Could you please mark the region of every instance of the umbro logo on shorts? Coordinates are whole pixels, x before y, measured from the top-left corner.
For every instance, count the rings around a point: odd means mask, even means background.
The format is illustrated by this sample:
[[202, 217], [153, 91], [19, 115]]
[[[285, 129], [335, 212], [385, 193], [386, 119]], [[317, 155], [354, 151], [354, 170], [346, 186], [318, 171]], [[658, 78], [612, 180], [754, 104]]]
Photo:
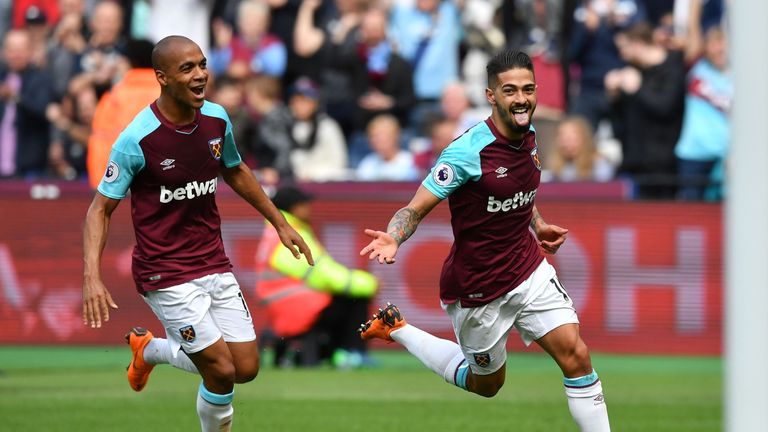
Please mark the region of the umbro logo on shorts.
[[196, 337], [196, 334], [194, 329], [193, 326], [189, 325], [187, 326], [181, 327], [179, 330], [181, 336], [184, 341], [190, 342], [194, 341]]
[[477, 366], [482, 367], [487, 367], [490, 363], [491, 361], [491, 357], [489, 353], [480, 353], [476, 354], [473, 354], [474, 360]]

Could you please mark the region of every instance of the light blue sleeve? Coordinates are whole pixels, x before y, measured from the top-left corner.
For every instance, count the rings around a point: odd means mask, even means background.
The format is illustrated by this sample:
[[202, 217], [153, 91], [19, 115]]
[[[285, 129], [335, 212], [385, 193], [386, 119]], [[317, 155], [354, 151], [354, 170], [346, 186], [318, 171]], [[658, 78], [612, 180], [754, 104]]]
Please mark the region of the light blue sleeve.
[[479, 151], [475, 151], [471, 143], [471, 134], [466, 134], [450, 145], [443, 151], [429, 174], [423, 181], [422, 185], [440, 199], [445, 199], [458, 188], [469, 181], [477, 181], [480, 177], [481, 171]]
[[217, 104], [207, 101], [206, 101], [201, 110], [204, 115], [219, 118], [225, 121], [226, 125], [221, 162], [228, 168], [234, 167], [240, 164], [242, 160], [235, 143], [233, 133], [233, 127], [229, 117], [224, 108]]
[[123, 199], [126, 195], [136, 174], [142, 170], [145, 165], [145, 161], [143, 153], [139, 145], [139, 140], [135, 138], [128, 128], [121, 133], [113, 146], [110, 155], [110, 159], [105, 173], [97, 189], [103, 195], [109, 198], [116, 199]]

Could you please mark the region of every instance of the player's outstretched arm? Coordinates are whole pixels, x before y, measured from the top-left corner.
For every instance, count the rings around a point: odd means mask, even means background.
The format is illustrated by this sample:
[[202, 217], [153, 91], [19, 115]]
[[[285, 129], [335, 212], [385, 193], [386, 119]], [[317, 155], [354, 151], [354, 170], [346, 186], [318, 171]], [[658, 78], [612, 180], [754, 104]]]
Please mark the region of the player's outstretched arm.
[[121, 201], [109, 198], [97, 192], [87, 212], [84, 229], [84, 269], [83, 292], [83, 325], [89, 325], [93, 328], [100, 328], [103, 321], [109, 321], [109, 308], [117, 309], [118, 307], [103, 283], [100, 272], [100, 265], [102, 253], [106, 243], [111, 215]]
[[536, 235], [538, 244], [545, 253], [554, 254], [558, 251], [559, 247], [563, 244], [567, 237], [568, 230], [559, 226], [546, 223], [534, 204], [532, 211], [532, 219], [530, 225]]
[[222, 169], [222, 176], [230, 187], [266, 218], [275, 228], [283, 245], [298, 259], [303, 254], [309, 265], [314, 265], [312, 254], [304, 240], [288, 223], [266, 194], [248, 166], [242, 162], [235, 167]]
[[398, 247], [413, 234], [421, 221], [441, 200], [437, 197], [421, 185], [407, 206], [397, 211], [391, 219], [385, 232], [366, 229], [365, 234], [373, 238], [371, 242], [361, 250], [360, 255], [368, 255], [370, 259], [376, 259], [381, 263], [391, 264], [395, 262], [395, 257]]

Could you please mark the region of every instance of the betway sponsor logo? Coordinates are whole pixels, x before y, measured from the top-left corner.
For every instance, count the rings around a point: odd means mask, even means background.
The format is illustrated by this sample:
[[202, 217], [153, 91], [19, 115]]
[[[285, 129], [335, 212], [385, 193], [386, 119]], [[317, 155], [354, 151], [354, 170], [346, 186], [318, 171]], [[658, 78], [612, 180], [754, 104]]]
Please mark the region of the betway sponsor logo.
[[181, 187], [173, 190], [167, 188], [161, 185], [160, 194], [160, 203], [168, 203], [174, 200], [179, 200], [191, 199], [205, 195], [215, 193], [217, 188], [217, 177], [210, 180], [201, 182], [194, 181], [187, 183], [185, 187]]
[[534, 190], [527, 192], [518, 192], [511, 198], [506, 199], [502, 201], [496, 199], [493, 195], [488, 197], [487, 211], [493, 213], [501, 211], [506, 212], [528, 204], [533, 201], [537, 191], [535, 188]]

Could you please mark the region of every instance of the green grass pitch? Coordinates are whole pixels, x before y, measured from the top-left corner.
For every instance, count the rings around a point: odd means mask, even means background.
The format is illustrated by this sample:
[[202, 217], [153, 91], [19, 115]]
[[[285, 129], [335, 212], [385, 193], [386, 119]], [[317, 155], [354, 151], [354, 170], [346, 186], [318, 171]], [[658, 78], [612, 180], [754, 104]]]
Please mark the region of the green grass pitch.
[[[308, 370], [264, 368], [254, 382], [236, 386], [234, 431], [281, 431], [344, 432], [382, 430], [405, 431], [491, 431], [553, 432], [577, 430], [570, 417], [559, 371], [547, 356], [534, 353], [512, 353], [508, 360], [506, 385], [496, 397], [489, 399], [470, 394], [448, 385], [403, 351], [375, 351], [374, 356], [381, 364], [375, 369], [340, 371], [324, 367]], [[0, 347], [0, 431], [84, 431], [199, 431], [194, 405], [199, 377], [164, 365], [156, 368], [146, 389], [136, 394], [128, 387], [124, 374], [129, 355], [127, 346], [115, 347]], [[718, 431], [722, 429], [722, 361], [718, 358], [625, 356], [595, 354], [592, 359], [602, 379], [613, 431], [693, 432]]]

